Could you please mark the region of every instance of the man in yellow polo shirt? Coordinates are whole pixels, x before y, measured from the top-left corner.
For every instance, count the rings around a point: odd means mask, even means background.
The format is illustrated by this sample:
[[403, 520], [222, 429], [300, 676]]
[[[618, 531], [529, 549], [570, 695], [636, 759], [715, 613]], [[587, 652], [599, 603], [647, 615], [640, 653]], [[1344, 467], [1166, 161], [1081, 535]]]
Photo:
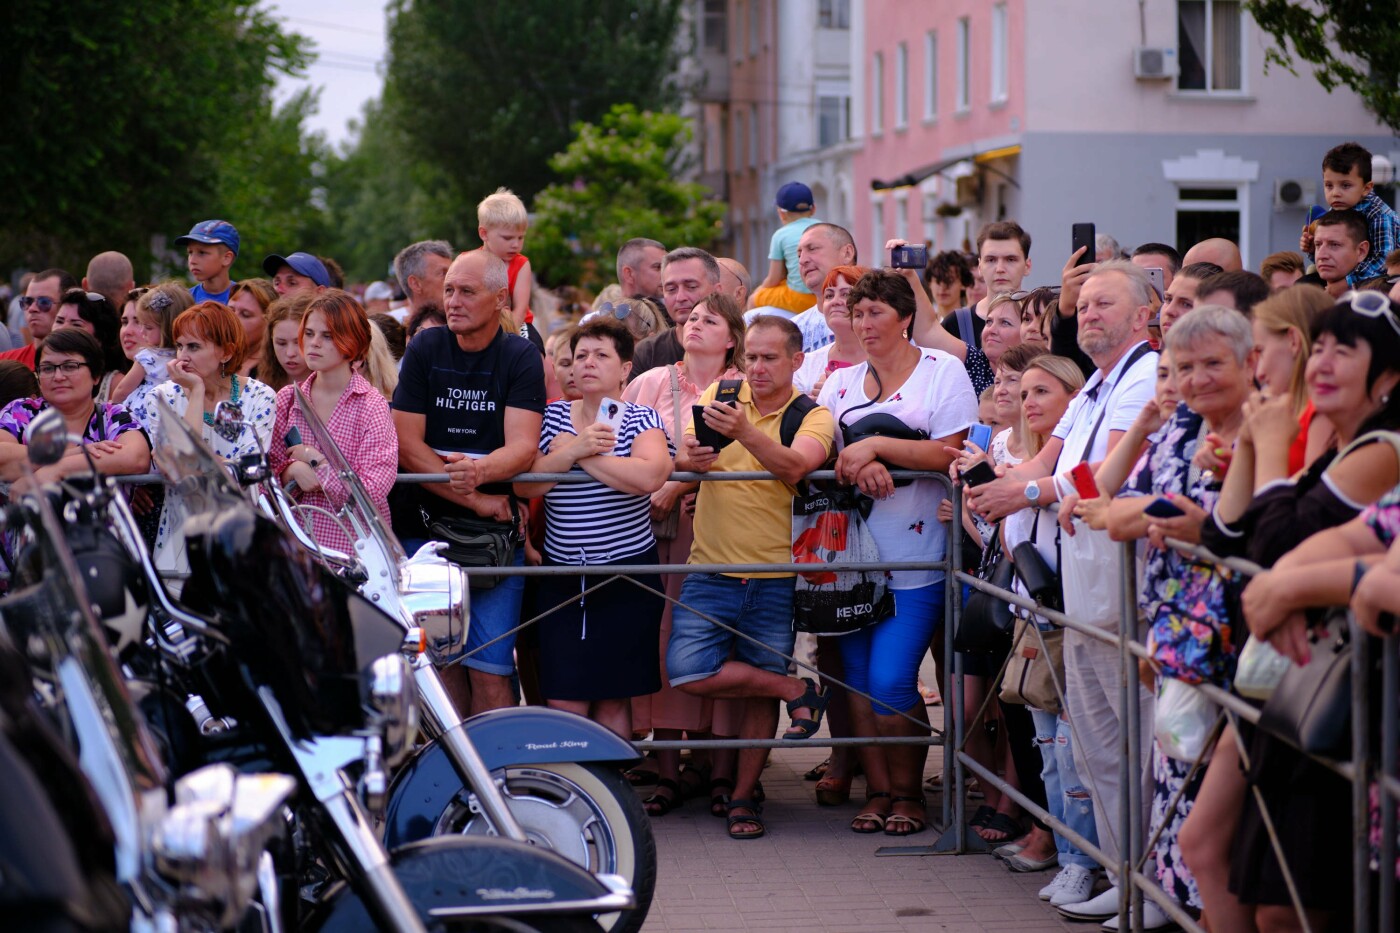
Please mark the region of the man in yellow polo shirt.
[[[789, 448], [780, 442], [782, 415], [799, 395], [791, 378], [803, 360], [801, 332], [787, 319], [761, 315], [747, 329], [744, 352], [746, 376], [735, 405], [715, 404], [718, 383], [701, 395], [704, 423], [733, 442], [718, 450], [698, 443], [694, 425], [688, 425], [676, 469], [703, 472], [768, 471], [780, 480], [702, 482], [696, 505], [691, 564], [767, 564], [791, 562], [791, 504], [797, 482], [826, 461], [832, 448], [834, 421], [828, 409], [818, 406], [807, 412]], [[777, 729], [778, 713], [774, 700], [786, 701], [793, 723], [783, 738], [804, 740], [817, 730], [828, 700], [811, 680], [787, 676], [787, 658], [793, 651], [792, 605], [795, 579], [792, 573], [688, 574], [674, 610], [666, 663], [670, 684], [690, 694], [746, 701], [740, 728], [742, 738], [770, 739]], [[752, 798], [768, 751], [746, 748], [739, 752], [734, 796], [729, 807], [729, 836], [749, 840], [765, 834], [759, 806]], [[742, 632], [759, 643], [736, 635], [703, 617], [702, 613]]]

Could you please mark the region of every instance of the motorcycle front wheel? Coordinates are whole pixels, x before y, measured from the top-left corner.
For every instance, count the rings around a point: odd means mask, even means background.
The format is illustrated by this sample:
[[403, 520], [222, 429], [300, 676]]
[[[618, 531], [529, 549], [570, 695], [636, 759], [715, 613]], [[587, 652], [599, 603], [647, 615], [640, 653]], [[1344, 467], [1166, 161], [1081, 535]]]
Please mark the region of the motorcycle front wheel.
[[[638, 905], [632, 910], [598, 917], [600, 929], [621, 933], [636, 933], [646, 918], [653, 895], [656, 876], [656, 847], [649, 819], [634, 790], [616, 766], [599, 763], [554, 763], [504, 768], [504, 792], [509, 809], [533, 844], [549, 848], [594, 874], [607, 873], [623, 876], [631, 886]], [[432, 835], [485, 835], [493, 833], [473, 794], [463, 786], [456, 792], [437, 819]]]

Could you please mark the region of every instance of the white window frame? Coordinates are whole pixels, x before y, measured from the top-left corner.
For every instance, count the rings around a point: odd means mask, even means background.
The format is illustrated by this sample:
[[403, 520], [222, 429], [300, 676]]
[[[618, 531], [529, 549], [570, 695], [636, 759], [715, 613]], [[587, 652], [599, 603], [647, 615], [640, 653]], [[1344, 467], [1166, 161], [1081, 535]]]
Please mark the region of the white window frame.
[[909, 200], [907, 191], [902, 190], [895, 193], [895, 226], [894, 237], [909, 242], [908, 206]]
[[895, 58], [895, 130], [902, 130], [907, 129], [909, 121], [908, 92], [909, 69], [908, 64], [908, 47], [906, 42], [899, 42], [896, 47]]
[[[1173, 210], [1173, 231], [1176, 227], [1175, 214], [1181, 210], [1200, 211], [1238, 212], [1241, 237], [1238, 244], [1245, 269], [1250, 267], [1250, 185], [1259, 180], [1260, 162], [1224, 154], [1223, 150], [1197, 150], [1195, 154], [1162, 161], [1164, 178], [1176, 186], [1178, 193]], [[1235, 192], [1235, 200], [1183, 200], [1180, 196], [1181, 189], [1203, 189], [1230, 190]]]
[[[1201, 0], [1204, 4], [1204, 19], [1205, 77], [1205, 88], [1185, 88], [1180, 85], [1184, 74], [1179, 72], [1175, 85], [1175, 93], [1187, 96], [1240, 97], [1248, 95], [1249, 62], [1248, 57], [1248, 15], [1242, 0], [1238, 3], [1240, 20], [1239, 31], [1240, 36], [1239, 61], [1240, 80], [1238, 88], [1213, 89], [1214, 7], [1216, 0]], [[1176, 24], [1180, 31], [1180, 6], [1178, 2]], [[1178, 49], [1177, 57], [1179, 64], [1181, 53]]]
[[760, 43], [761, 19], [761, 10], [759, 0], [750, 0], [748, 15], [748, 55], [752, 58], [758, 54]]
[[1003, 2], [994, 5], [991, 12], [991, 88], [990, 101], [993, 105], [1007, 102], [1009, 94], [1009, 22], [1007, 4]]
[[962, 17], [957, 20], [956, 47], [956, 90], [955, 113], [964, 114], [971, 110], [970, 63], [971, 39], [970, 18]]
[[870, 255], [874, 257], [872, 268], [878, 267], [881, 257], [884, 253], [884, 245], [887, 239], [885, 232], [885, 198], [881, 195], [872, 196], [871, 234], [871, 250]]
[[872, 54], [871, 67], [871, 98], [870, 121], [870, 136], [876, 136], [882, 135], [884, 130], [884, 56], [882, 52], [876, 52]]
[[937, 30], [931, 30], [924, 35], [924, 46], [923, 119], [927, 124], [936, 121], [938, 113], [938, 65]]

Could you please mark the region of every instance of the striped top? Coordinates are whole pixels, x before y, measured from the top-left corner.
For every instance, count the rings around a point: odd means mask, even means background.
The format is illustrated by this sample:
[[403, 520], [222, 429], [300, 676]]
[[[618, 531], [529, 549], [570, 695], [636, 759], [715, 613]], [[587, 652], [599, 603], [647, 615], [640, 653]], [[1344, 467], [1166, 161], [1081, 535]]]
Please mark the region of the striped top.
[[[649, 516], [650, 496], [624, 493], [596, 480], [586, 482], [557, 484], [544, 495], [546, 517], [544, 551], [556, 563], [577, 565], [608, 563], [641, 553], [654, 545]], [[654, 409], [628, 402], [612, 456], [630, 456], [632, 441], [647, 430], [665, 430], [660, 417]], [[544, 416], [539, 450], [546, 453], [553, 439], [561, 433], [576, 434], [571, 419], [571, 401], [558, 401], [548, 404]], [[584, 472], [576, 463], [571, 471]], [[674, 449], [668, 440], [668, 451], [674, 455]]]

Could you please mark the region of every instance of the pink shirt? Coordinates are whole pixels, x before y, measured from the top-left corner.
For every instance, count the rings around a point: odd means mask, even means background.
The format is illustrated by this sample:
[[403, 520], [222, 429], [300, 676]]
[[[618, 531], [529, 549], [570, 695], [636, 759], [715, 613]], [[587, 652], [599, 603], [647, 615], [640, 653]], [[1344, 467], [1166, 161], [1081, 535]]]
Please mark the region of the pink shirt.
[[[672, 393], [669, 366], [656, 367], [642, 374], [629, 384], [624, 394], [624, 400], [652, 408], [659, 413], [668, 435], [674, 445], [679, 449], [680, 443], [679, 438], [692, 419], [691, 406], [697, 403], [707, 385], [697, 386], [687, 378], [684, 361], [675, 363], [678, 379], [681, 422], [678, 426], [675, 422], [675, 406]], [[721, 374], [720, 379], [742, 379], [742, 372], [732, 367]]]
[[[363, 377], [356, 372], [351, 378], [326, 426], [333, 440], [365, 488], [384, 521], [390, 520], [387, 496], [396, 479], [398, 462], [398, 440], [387, 400]], [[278, 392], [272, 439], [268, 452], [269, 465], [278, 478], [290, 462], [284, 436], [293, 425], [299, 429], [304, 443], [317, 447], [316, 435], [296, 403], [293, 388], [290, 384]], [[336, 514], [350, 497], [340, 479], [326, 462], [315, 469], [322, 485], [321, 491], [294, 493], [300, 504], [320, 506]], [[349, 552], [353, 544], [338, 524], [316, 511], [309, 510], [312, 537], [324, 547]], [[308, 400], [317, 374], [313, 373], [299, 387]]]

